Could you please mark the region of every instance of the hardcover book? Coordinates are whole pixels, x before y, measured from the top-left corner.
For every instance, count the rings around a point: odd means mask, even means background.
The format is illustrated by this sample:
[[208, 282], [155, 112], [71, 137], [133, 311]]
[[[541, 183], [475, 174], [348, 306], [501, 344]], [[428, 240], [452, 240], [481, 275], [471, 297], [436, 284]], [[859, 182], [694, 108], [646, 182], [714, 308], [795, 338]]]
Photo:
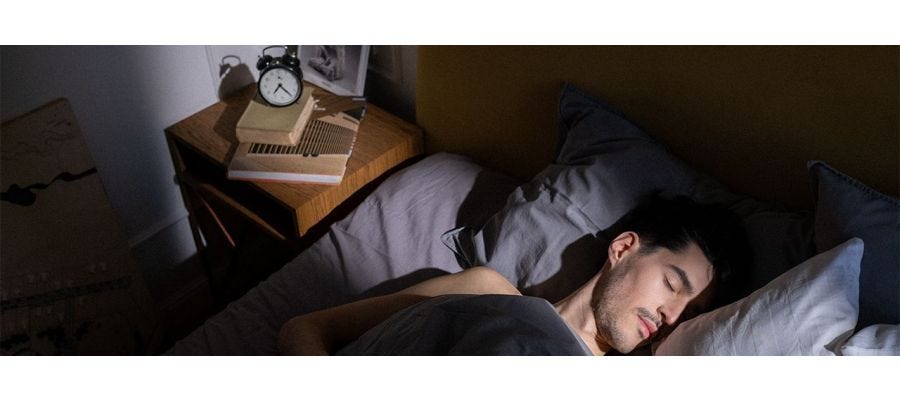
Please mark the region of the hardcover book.
[[297, 102], [289, 106], [283, 107], [273, 107], [266, 104], [258, 94], [249, 102], [248, 106], [237, 123], [236, 130], [237, 139], [241, 142], [247, 142], [297, 146], [303, 128], [309, 119], [315, 105], [315, 99], [312, 94], [313, 89], [309, 88], [304, 90]]
[[296, 145], [277, 145], [262, 143], [239, 143], [228, 168], [227, 178], [237, 180], [269, 181], [303, 183], [337, 184], [341, 182], [356, 139], [359, 124], [365, 109], [365, 100], [361, 98], [335, 98], [320, 100], [322, 106], [313, 113], [316, 118], [309, 119]]

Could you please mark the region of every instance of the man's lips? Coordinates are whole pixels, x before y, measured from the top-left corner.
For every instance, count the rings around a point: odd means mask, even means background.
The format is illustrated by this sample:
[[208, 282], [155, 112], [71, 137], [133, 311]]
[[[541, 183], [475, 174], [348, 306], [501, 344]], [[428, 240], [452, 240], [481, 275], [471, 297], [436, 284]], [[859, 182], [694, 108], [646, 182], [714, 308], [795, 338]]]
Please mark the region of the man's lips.
[[642, 333], [644, 333], [644, 338], [647, 339], [651, 337], [658, 329], [656, 324], [643, 317], [639, 315], [639, 320], [642, 326]]

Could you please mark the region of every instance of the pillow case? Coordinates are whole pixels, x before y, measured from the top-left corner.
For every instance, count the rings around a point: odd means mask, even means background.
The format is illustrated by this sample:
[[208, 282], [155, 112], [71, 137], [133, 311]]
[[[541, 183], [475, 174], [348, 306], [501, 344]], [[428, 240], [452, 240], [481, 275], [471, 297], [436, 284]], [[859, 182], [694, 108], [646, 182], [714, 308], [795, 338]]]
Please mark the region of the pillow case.
[[900, 200], [881, 194], [858, 181], [838, 171], [821, 161], [812, 161], [807, 165], [817, 186], [817, 194], [814, 233], [814, 241], [817, 249], [829, 248], [851, 237], [859, 237], [866, 242], [866, 252], [863, 257], [860, 278], [860, 308], [858, 329], [875, 324], [900, 324]]
[[845, 343], [840, 348], [840, 354], [847, 356], [884, 355], [891, 355], [896, 356], [900, 355], [900, 325], [877, 324], [865, 328], [856, 333]]
[[713, 179], [695, 171], [637, 126], [599, 100], [570, 84], [565, 84], [560, 101], [560, 149], [556, 160], [528, 182], [518, 187], [508, 198], [505, 207], [480, 227], [463, 226], [446, 233], [442, 239], [455, 253], [462, 267], [486, 265], [495, 269], [529, 295], [543, 297], [553, 302], [572, 292], [599, 270], [606, 258], [606, 247], [611, 238], [603, 233], [648, 194], [685, 195], [699, 202], [726, 205], [742, 217], [754, 253], [760, 255], [751, 272], [749, 289], [760, 287], [776, 276], [814, 254], [811, 235], [812, 219], [809, 215], [787, 212], [775, 206], [733, 193]]
[[696, 317], [681, 324], [657, 347], [655, 355], [834, 355], [840, 345], [853, 331], [858, 315], [859, 270], [864, 247], [862, 239], [854, 238], [834, 248], [818, 255], [789, 270], [765, 286], [739, 301]]
[[[437, 152], [392, 175], [359, 205], [355, 211], [344, 219], [334, 224], [335, 229], [341, 229], [355, 237], [364, 239], [371, 247], [377, 249], [394, 262], [391, 268], [406, 272], [415, 268], [429, 267], [458, 269], [453, 255], [448, 253], [440, 238], [442, 233], [462, 224], [478, 226], [482, 224], [502, 207], [510, 193], [520, 182], [493, 170], [483, 168], [464, 155]], [[380, 274], [382, 271], [355, 271], [354, 274]]]

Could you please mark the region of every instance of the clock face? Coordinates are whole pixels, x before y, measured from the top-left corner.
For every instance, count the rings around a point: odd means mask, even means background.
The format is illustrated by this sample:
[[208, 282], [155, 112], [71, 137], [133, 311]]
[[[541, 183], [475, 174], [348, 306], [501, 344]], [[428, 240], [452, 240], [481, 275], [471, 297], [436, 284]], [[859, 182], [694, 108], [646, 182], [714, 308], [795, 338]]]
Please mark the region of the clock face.
[[299, 99], [301, 90], [301, 84], [298, 78], [293, 72], [288, 69], [279, 67], [275, 67], [264, 71], [261, 76], [259, 82], [259, 92], [263, 98], [270, 104], [276, 106], [286, 106], [294, 103]]

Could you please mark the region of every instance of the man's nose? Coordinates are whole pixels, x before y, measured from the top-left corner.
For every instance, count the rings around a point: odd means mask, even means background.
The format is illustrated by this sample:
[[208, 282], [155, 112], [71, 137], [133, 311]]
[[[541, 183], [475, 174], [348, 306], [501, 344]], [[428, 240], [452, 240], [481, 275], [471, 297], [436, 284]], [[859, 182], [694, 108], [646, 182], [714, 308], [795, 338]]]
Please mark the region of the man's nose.
[[660, 309], [661, 322], [666, 325], [673, 326], [678, 322], [679, 318], [685, 309], [687, 304], [686, 302], [678, 301], [674, 301], [663, 305]]

